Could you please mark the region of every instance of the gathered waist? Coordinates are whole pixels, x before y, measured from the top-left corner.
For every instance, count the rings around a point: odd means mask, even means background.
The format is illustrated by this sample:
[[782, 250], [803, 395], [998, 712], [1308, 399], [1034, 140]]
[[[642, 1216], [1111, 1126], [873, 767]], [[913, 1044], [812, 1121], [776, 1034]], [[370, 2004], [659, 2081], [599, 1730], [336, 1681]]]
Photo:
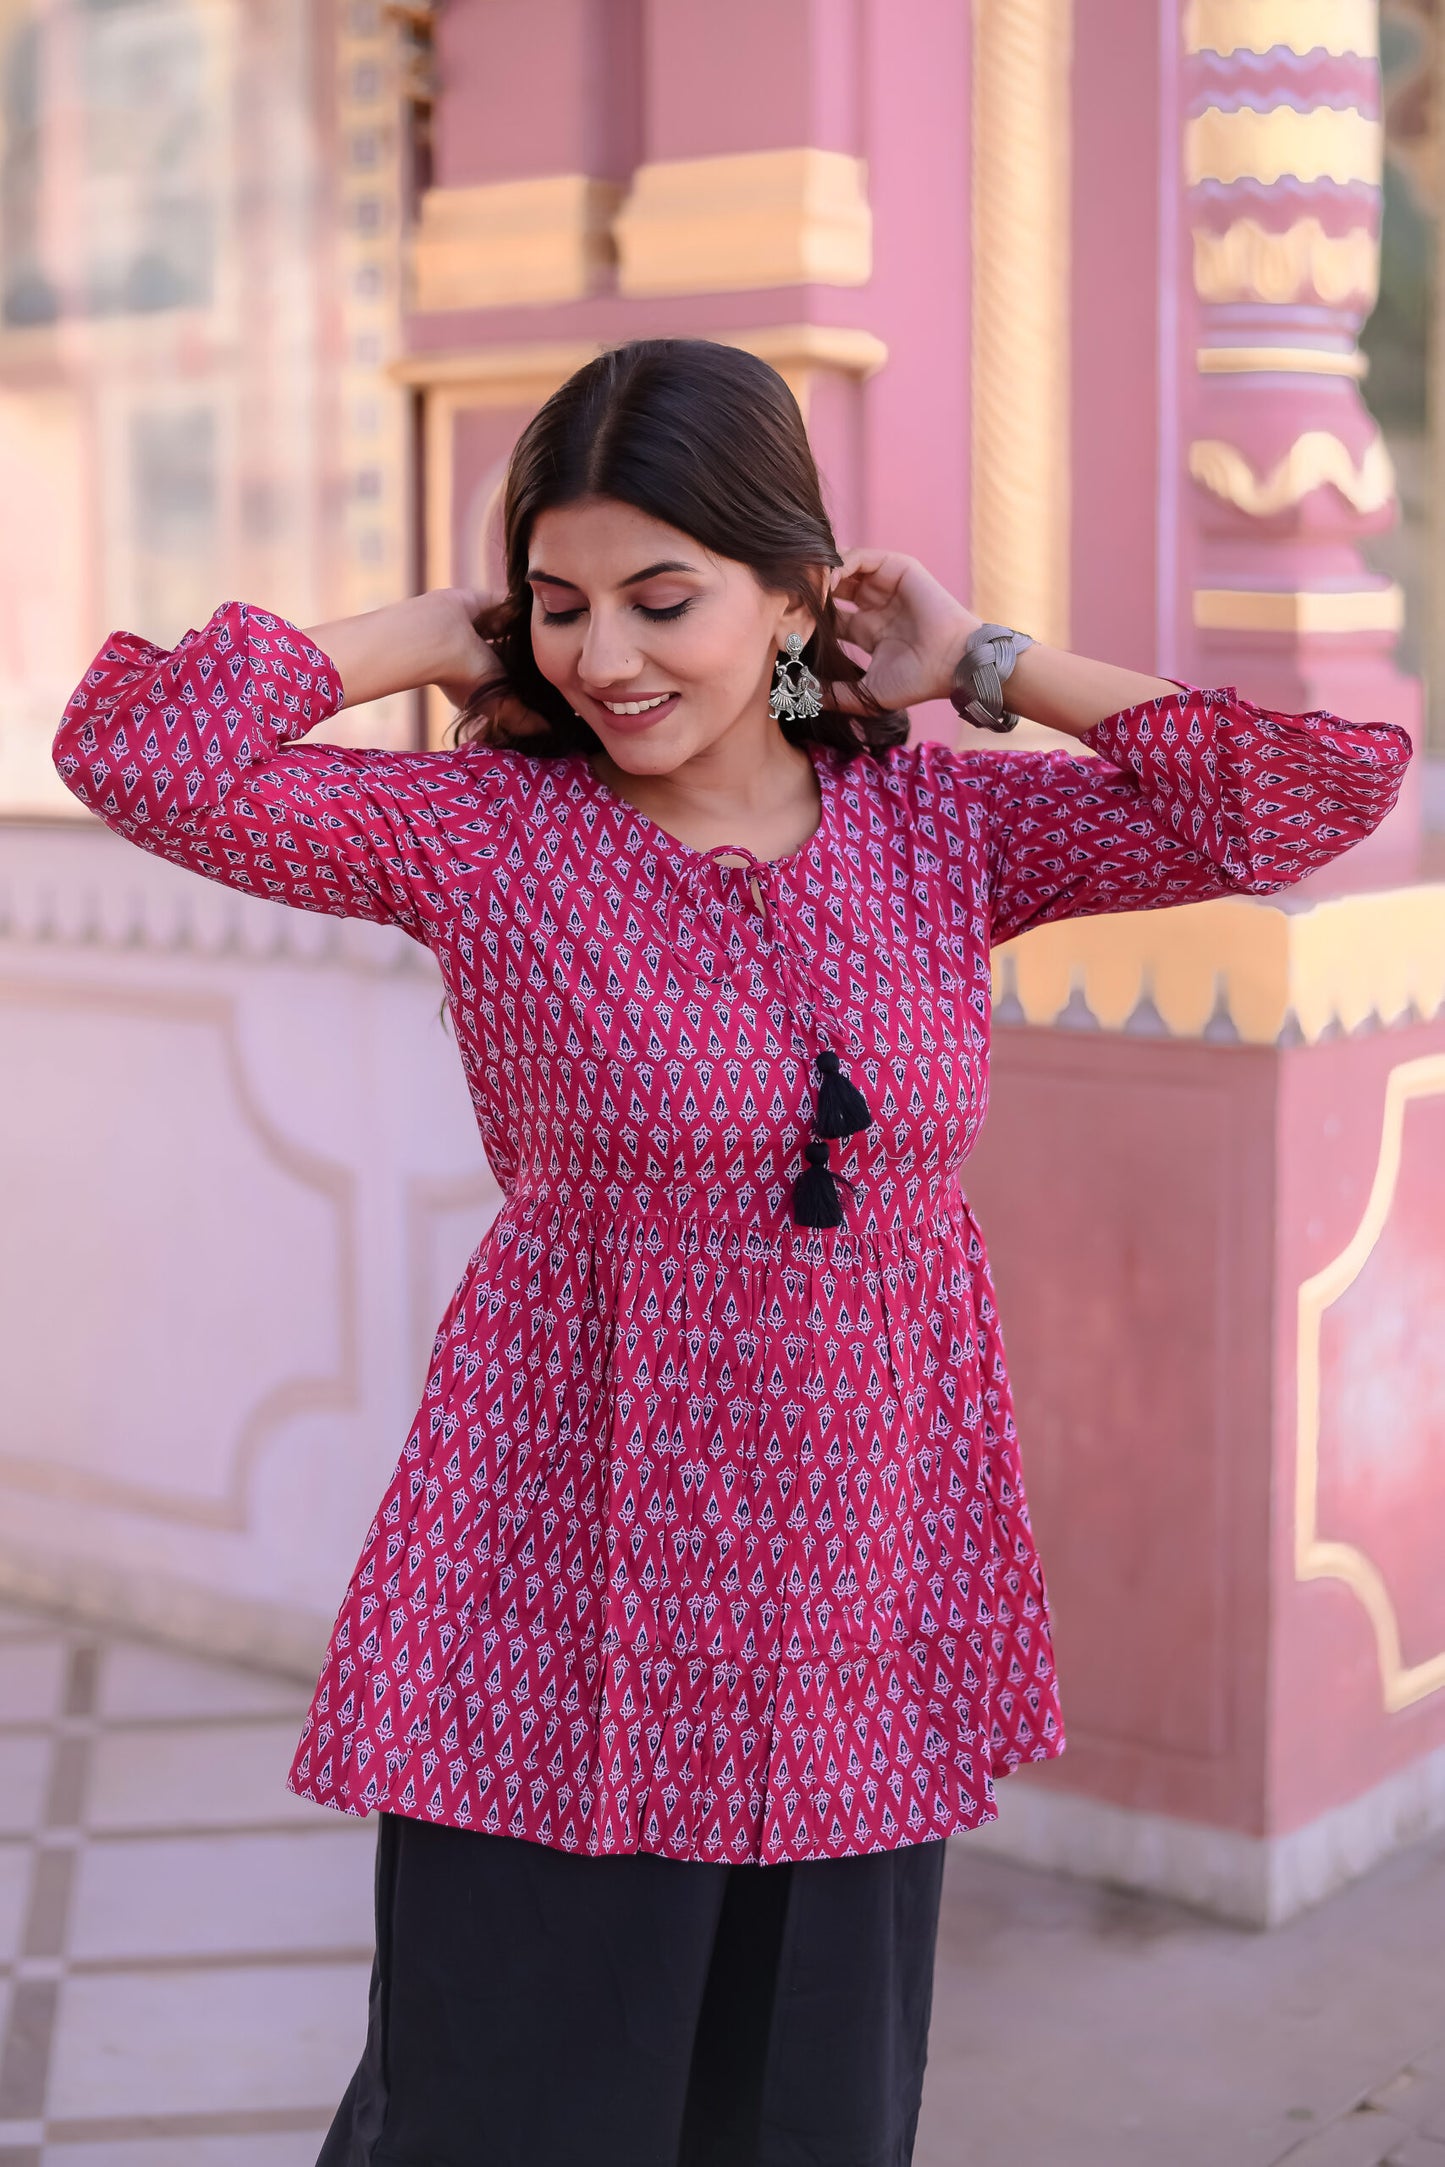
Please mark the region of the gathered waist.
[[770, 1226], [721, 1214], [671, 1211], [663, 1204], [557, 1192], [509, 1196], [491, 1229], [489, 1242], [541, 1251], [555, 1246], [573, 1253], [584, 1244], [607, 1255], [697, 1256], [720, 1262], [771, 1264], [826, 1264], [845, 1269], [954, 1243], [976, 1228], [955, 1171], [949, 1171], [909, 1204], [908, 1214], [885, 1220], [873, 1214], [835, 1228], [804, 1227], [781, 1216]]

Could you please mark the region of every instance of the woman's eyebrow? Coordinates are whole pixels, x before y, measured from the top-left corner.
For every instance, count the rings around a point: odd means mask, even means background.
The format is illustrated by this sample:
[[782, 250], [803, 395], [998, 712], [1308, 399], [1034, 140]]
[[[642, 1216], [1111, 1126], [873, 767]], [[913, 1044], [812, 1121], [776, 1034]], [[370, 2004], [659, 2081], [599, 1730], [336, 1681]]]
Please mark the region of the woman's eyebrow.
[[[700, 568], [680, 560], [662, 560], [629, 576], [619, 584], [623, 587], [629, 587], [666, 573], [679, 573], [697, 574]], [[576, 584], [532, 566], [526, 575], [529, 583], [563, 587], [575, 592], [581, 591]]]
[[642, 583], [656, 576], [667, 573], [696, 573], [699, 568], [679, 560], [662, 560], [630, 576], [620, 584], [625, 587]]

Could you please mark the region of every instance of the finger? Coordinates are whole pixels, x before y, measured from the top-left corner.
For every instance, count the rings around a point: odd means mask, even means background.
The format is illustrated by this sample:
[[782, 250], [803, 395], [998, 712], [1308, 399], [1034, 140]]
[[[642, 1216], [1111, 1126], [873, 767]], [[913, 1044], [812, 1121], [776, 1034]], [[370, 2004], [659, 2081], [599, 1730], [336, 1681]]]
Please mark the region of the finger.
[[836, 590], [833, 598], [836, 606], [879, 605], [885, 598], [887, 592], [872, 575], [860, 574], [849, 579]]
[[888, 614], [886, 610], [876, 607], [845, 605], [838, 612], [840, 637], [864, 648], [871, 652], [886, 629]]
[[875, 574], [861, 566], [850, 569], [846, 568], [840, 569], [833, 588], [834, 601], [856, 600], [872, 583]]
[[871, 650], [859, 642], [847, 628], [841, 628], [839, 635], [839, 644], [851, 661], [855, 662], [861, 670], [867, 670], [873, 658]]
[[842, 562], [835, 572], [835, 581], [853, 577], [861, 573], [866, 575], [876, 571], [886, 561], [888, 553], [874, 548], [855, 547], [844, 554]]
[[876, 581], [884, 592], [894, 592], [912, 561], [897, 552], [857, 548], [846, 555], [837, 573], [838, 582], [852, 588]]
[[860, 573], [835, 595], [835, 600], [877, 610], [895, 606], [900, 596], [900, 583], [886, 572]]
[[865, 700], [861, 698], [855, 685], [846, 683], [833, 683], [826, 688], [824, 704], [835, 711], [850, 715], [862, 716], [871, 712]]

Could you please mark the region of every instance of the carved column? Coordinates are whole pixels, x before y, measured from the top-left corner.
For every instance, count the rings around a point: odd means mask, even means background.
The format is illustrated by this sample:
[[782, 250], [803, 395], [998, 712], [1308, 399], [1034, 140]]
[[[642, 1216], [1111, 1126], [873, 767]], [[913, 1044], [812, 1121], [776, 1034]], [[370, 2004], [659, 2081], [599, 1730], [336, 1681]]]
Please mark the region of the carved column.
[[[964, 1179], [989, 1241], [1009, 1345], [1029, 1496], [1052, 1594], [1070, 1752], [999, 1787], [1000, 1822], [970, 1841], [1045, 1865], [1161, 1891], [1261, 1925], [1287, 1916], [1445, 1818], [1445, 1593], [1438, 1552], [1445, 1502], [1428, 1290], [1439, 1283], [1445, 1207], [1445, 892], [1414, 881], [1417, 841], [1409, 804], [1335, 869], [1289, 894], [1037, 927], [996, 953], [991, 1113]], [[1376, 292], [1381, 156], [1374, 6], [1363, 0], [1093, 0], [1077, 10], [1071, 109], [1072, 638], [1081, 649], [1297, 711], [1315, 707], [1415, 724], [1419, 694], [1393, 661], [1401, 597], [1365, 565], [1361, 544], [1393, 517], [1393, 475], [1361, 392], [1357, 334]], [[1047, 91], [1031, 68], [1015, 74], [1008, 126], [1036, 132]], [[1016, 40], [1032, 8], [1002, 8], [994, 32]], [[1002, 373], [978, 395], [1010, 395]]]
[[973, 602], [983, 616], [1028, 627], [1039, 638], [1063, 644], [1069, 639], [1070, 468], [1070, 77], [1072, 0], [975, 0], [973, 18], [972, 533]]
[[1403, 608], [1400, 589], [1366, 569], [1359, 542], [1396, 518], [1394, 474], [1381, 434], [1362, 397], [1358, 332], [1376, 297], [1383, 147], [1376, 0], [1187, 0], [1184, 23], [1182, 163], [1191, 286], [1181, 369], [1194, 516], [1182, 535], [1181, 639], [1191, 675], [1208, 683], [1237, 679], [1257, 697], [1297, 710], [1320, 704], [1416, 724], [1419, 688], [1392, 661]]

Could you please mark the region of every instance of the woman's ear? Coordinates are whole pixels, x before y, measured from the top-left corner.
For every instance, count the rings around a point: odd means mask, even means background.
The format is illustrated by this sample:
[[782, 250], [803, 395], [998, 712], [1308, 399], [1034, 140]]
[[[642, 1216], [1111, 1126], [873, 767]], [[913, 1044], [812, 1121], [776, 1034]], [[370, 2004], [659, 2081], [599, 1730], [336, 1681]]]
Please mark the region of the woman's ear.
[[790, 597], [779, 623], [778, 642], [780, 648], [790, 633], [800, 633], [806, 643], [813, 634], [826, 606], [829, 590], [826, 566], [809, 567], [808, 578], [813, 594], [812, 602]]

